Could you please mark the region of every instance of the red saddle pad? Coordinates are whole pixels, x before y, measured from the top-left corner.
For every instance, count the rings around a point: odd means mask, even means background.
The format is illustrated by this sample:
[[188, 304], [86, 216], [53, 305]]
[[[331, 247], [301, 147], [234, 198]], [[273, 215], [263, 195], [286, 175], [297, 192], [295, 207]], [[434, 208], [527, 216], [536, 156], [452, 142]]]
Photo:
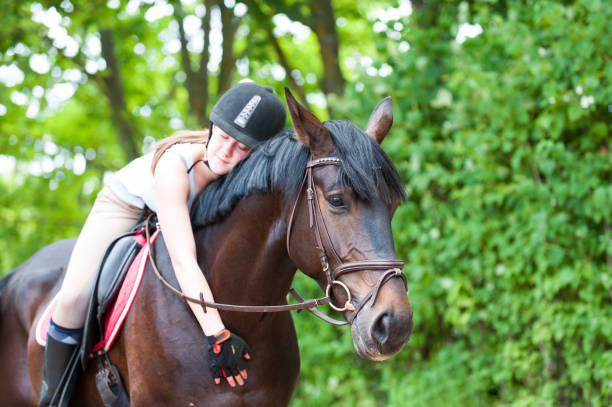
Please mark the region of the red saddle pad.
[[[148, 248], [142, 235], [138, 235], [137, 238], [143, 238], [143, 246], [130, 266], [116, 299], [114, 303], [104, 317], [103, 321], [104, 336], [103, 340], [96, 344], [91, 351], [92, 353], [102, 348], [106, 351], [110, 349], [132, 305], [140, 286], [148, 258]], [[57, 294], [47, 306], [37, 323], [36, 330], [36, 339], [37, 343], [44, 347], [46, 344], [47, 332], [54, 309], [57, 302]], [[158, 229], [150, 239], [153, 244], [159, 233]]]

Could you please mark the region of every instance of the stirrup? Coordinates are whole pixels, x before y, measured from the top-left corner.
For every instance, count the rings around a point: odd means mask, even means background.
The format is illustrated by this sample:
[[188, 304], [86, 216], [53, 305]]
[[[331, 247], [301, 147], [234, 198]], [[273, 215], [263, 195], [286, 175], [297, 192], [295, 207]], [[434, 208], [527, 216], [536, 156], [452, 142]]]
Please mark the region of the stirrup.
[[129, 407], [129, 398], [118, 371], [115, 366], [111, 364], [107, 354], [102, 348], [96, 354], [96, 362], [98, 370], [96, 374], [96, 386], [105, 407]]

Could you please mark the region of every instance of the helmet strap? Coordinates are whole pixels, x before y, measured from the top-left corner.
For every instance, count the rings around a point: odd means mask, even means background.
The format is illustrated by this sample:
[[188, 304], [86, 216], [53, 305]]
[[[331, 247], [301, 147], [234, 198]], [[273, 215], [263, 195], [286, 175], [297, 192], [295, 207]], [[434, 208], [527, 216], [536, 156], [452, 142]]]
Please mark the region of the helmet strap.
[[[206, 145], [206, 151], [208, 155], [208, 148], [210, 141], [212, 137], [213, 124], [211, 120], [209, 126], [209, 135], [205, 147]], [[210, 166], [208, 160], [203, 160], [203, 162], [209, 169], [213, 174], [218, 175], [220, 174], [215, 173]]]
[[212, 135], [213, 125], [212, 121], [210, 121], [209, 128], [209, 133], [206, 144], [206, 147], [207, 149], [210, 142]]

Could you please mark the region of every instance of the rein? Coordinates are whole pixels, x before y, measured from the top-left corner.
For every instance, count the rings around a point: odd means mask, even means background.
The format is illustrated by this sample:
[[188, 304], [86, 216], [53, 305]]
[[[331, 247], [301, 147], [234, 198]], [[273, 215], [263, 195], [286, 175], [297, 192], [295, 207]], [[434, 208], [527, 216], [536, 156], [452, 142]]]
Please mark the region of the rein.
[[[334, 248], [324, 221], [316, 194], [312, 171], [314, 167], [328, 165], [341, 165], [341, 160], [334, 157], [328, 157], [308, 161], [306, 168], [306, 173], [301, 185], [300, 190], [292, 209], [287, 229], [286, 248], [291, 258], [290, 241], [294, 215], [305, 185], [309, 184], [306, 191], [309, 209], [309, 226], [314, 229], [316, 240], [316, 247], [319, 251], [322, 269], [327, 279], [326, 297], [304, 300], [294, 288], [290, 288], [289, 293], [299, 302], [295, 304], [256, 306], [227, 304], [205, 301], [201, 292], [199, 299], [188, 296], [171, 285], [160, 273], [153, 258], [153, 249], [150, 242], [149, 226], [153, 213], [148, 216], [145, 222], [145, 230], [149, 261], [158, 279], [175, 294], [181, 297], [186, 301], [201, 305], [205, 314], [208, 307], [226, 311], [247, 312], [276, 312], [308, 310], [316, 316], [331, 324], [338, 325], [344, 325], [351, 324], [360, 310], [369, 302], [371, 307], [376, 300], [379, 290], [386, 282], [395, 277], [400, 277], [407, 288], [407, 280], [402, 271], [403, 262], [399, 260], [370, 260], [349, 262], [343, 263]], [[353, 306], [351, 293], [348, 287], [337, 278], [345, 274], [366, 269], [384, 271], [371, 291], [360, 301], [357, 307]], [[320, 312], [315, 308], [328, 303], [336, 311], [342, 312], [349, 311], [353, 313], [347, 321], [339, 321]], [[347, 293], [347, 299], [343, 307], [338, 307], [331, 301], [331, 291], [334, 286], [339, 286]], [[326, 251], [330, 253], [334, 267], [332, 269], [327, 259]]]

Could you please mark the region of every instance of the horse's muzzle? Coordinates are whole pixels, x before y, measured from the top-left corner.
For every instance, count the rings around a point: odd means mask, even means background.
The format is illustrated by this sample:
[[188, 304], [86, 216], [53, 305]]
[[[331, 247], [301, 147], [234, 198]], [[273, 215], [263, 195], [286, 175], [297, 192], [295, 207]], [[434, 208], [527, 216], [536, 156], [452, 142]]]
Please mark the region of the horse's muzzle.
[[390, 287], [385, 292], [384, 300], [380, 299], [373, 306], [364, 306], [352, 323], [352, 333], [354, 346], [359, 356], [365, 359], [376, 361], [382, 361], [398, 353], [408, 341], [413, 328], [412, 311], [406, 294], [399, 293]]

